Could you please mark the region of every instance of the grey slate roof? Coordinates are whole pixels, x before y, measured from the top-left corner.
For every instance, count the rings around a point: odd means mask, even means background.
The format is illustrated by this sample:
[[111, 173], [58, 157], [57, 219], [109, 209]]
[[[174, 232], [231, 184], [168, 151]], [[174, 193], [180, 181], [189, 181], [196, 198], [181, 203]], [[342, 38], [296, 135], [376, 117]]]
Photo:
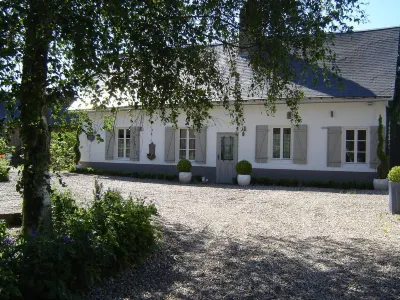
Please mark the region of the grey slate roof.
[[[337, 83], [337, 79], [332, 79], [330, 87], [326, 86], [321, 77], [316, 86], [313, 83], [311, 74], [306, 79], [302, 78], [293, 83], [300, 85], [305, 94], [306, 98], [325, 97], [335, 98], [364, 97], [368, 98], [383, 97], [393, 98], [394, 93], [398, 55], [400, 27], [356, 32], [345, 34], [338, 34], [335, 36], [333, 49], [336, 54], [336, 62], [340, 70], [342, 89], [338, 88]], [[241, 81], [244, 88], [243, 98], [247, 100], [254, 99], [263, 99], [264, 93], [260, 91], [253, 96], [249, 95], [248, 91], [251, 84], [251, 71], [247, 64], [246, 57], [238, 58], [238, 70], [241, 75]]]

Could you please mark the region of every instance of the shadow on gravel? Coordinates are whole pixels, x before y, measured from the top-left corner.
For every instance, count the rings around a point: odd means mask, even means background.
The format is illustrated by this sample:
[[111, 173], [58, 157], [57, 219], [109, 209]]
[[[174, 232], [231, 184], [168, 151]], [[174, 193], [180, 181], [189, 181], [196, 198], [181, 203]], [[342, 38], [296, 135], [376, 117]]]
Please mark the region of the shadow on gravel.
[[246, 242], [222, 239], [203, 232], [193, 232], [179, 224], [164, 226], [164, 246], [142, 266], [125, 271], [113, 279], [107, 280], [90, 292], [87, 299], [284, 299], [398, 299], [400, 292], [399, 278], [400, 274], [400, 255], [398, 251], [387, 249], [366, 239], [357, 239], [344, 243], [321, 237], [315, 237], [303, 240], [299, 240], [294, 237], [283, 239], [268, 237], [256, 237]]
[[[97, 176], [99, 179], [114, 180], [129, 182], [133, 182], [150, 183], [167, 185], [172, 186], [185, 186], [190, 187], [190, 186], [202, 188], [206, 187], [207, 188], [211, 187], [220, 189], [251, 190], [262, 190], [266, 191], [273, 190], [278, 190], [296, 192], [308, 191], [315, 192], [337, 193], [342, 194], [355, 194], [378, 195], [388, 195], [388, 191], [371, 190], [349, 189], [337, 189], [325, 188], [303, 187], [268, 186], [256, 185], [244, 186], [240, 186], [231, 184], [227, 184], [207, 183], [208, 184], [197, 183], [183, 184], [178, 182], [161, 180], [151, 179], [142, 179], [127, 177], [116, 176], [100, 175], [92, 175], [84, 174], [87, 176]], [[68, 177], [81, 176], [83, 174], [69, 173], [63, 173], [62, 176]]]

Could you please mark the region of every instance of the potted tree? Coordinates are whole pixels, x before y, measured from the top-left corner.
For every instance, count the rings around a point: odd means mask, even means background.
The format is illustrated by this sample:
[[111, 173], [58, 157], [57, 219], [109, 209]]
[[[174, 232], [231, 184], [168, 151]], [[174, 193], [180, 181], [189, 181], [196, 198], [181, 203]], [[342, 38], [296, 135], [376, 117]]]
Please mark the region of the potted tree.
[[191, 170], [192, 166], [190, 161], [186, 159], [182, 159], [178, 162], [177, 166], [179, 173], [179, 178], [180, 182], [184, 183], [188, 183], [191, 181], [192, 175]]
[[388, 175], [389, 183], [389, 209], [390, 213], [395, 214], [400, 214], [400, 166], [394, 166], [390, 171]]
[[381, 114], [379, 117], [378, 136], [378, 138], [377, 155], [380, 161], [380, 164], [377, 169], [378, 176], [379, 177], [373, 180], [373, 185], [375, 190], [387, 190], [388, 188], [388, 181], [387, 177], [388, 173], [388, 157], [384, 149], [384, 137], [382, 119]]
[[242, 160], [238, 162], [236, 166], [236, 172], [238, 173], [237, 177], [237, 181], [239, 185], [244, 186], [249, 185], [251, 180], [251, 176], [250, 175], [252, 171], [252, 165], [249, 161], [245, 160]]

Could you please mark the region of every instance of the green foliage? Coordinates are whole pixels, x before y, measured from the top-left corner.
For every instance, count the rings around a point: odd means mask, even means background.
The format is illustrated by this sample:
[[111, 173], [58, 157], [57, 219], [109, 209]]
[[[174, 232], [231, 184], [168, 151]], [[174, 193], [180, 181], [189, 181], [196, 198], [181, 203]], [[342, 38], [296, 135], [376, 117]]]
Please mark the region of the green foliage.
[[1, 136], [0, 137], [0, 154], [4, 154], [9, 153], [11, 149], [10, 148], [8, 145], [6, 138], [5, 138]]
[[400, 182], [400, 166], [394, 166], [390, 171], [388, 174], [388, 180], [394, 182]]
[[0, 182], [4, 181], [8, 181], [9, 179], [9, 173], [10, 167], [8, 161], [4, 158], [0, 158]]
[[252, 171], [252, 165], [249, 161], [245, 160], [240, 160], [236, 165], [236, 171], [238, 174], [245, 175], [250, 175]]
[[389, 160], [384, 148], [384, 136], [382, 120], [382, 116], [380, 114], [379, 118], [378, 135], [377, 155], [380, 160], [380, 164], [377, 169], [379, 179], [386, 179], [388, 174], [389, 168]]
[[94, 202], [88, 209], [79, 208], [69, 192], [63, 193], [56, 191], [52, 196], [52, 208], [54, 227], [54, 231], [52, 236], [34, 232], [31, 236], [14, 240], [8, 235], [4, 224], [0, 222], [0, 299], [13, 299], [21, 296], [26, 299], [69, 299], [79, 296], [79, 292], [105, 276], [111, 275], [116, 271], [131, 264], [142, 262], [157, 245], [158, 232], [152, 224], [153, 217], [157, 213], [154, 205], [145, 205], [142, 200], [124, 199], [116, 192], [110, 190], [103, 192], [101, 185], [97, 184]]
[[186, 159], [182, 159], [178, 162], [177, 167], [178, 171], [181, 172], [190, 172], [192, 167], [192, 165], [190, 161]]
[[51, 169], [55, 171], [67, 170], [74, 166], [77, 158], [77, 149], [80, 156], [79, 148], [75, 149], [80, 146], [77, 143], [76, 133], [67, 131], [68, 132], [53, 132], [51, 142], [50, 148], [51, 158]]

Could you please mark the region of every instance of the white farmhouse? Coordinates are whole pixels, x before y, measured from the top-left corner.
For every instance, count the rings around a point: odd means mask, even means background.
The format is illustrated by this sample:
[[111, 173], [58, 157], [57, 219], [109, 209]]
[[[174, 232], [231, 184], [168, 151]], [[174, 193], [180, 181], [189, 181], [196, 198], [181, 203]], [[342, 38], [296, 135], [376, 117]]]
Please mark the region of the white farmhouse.
[[[306, 96], [301, 103], [299, 110], [302, 120], [298, 127], [291, 126], [288, 106], [282, 103], [277, 105], [277, 113], [273, 116], [266, 116], [261, 95], [246, 99], [244, 110], [246, 125], [245, 135], [235, 134], [235, 125], [231, 125], [228, 113], [217, 102], [212, 112], [212, 117], [199, 133], [186, 127], [184, 114], [179, 120], [177, 129], [156, 120], [151, 124], [145, 114], [139, 111], [132, 113], [123, 109], [118, 112], [114, 132], [100, 131], [100, 135], [106, 142], [99, 143], [84, 134], [80, 135], [81, 155], [81, 164], [86, 167], [120, 170], [135, 172], [177, 173], [176, 165], [180, 158], [186, 158], [193, 162], [192, 173], [206, 177], [211, 182], [230, 183], [235, 175], [235, 164], [242, 159], [250, 161], [253, 165], [253, 175], [274, 178], [290, 178], [309, 180], [370, 181], [376, 177], [376, 169], [379, 163], [376, 153], [378, 119], [381, 114], [385, 125], [387, 121], [387, 109], [394, 96], [399, 45], [399, 36], [400, 28], [389, 28], [344, 34], [337, 34], [334, 49], [337, 56], [337, 63], [341, 71], [343, 88], [338, 88], [335, 84], [328, 88], [322, 81], [316, 84], [304, 82], [300, 82]], [[109, 112], [89, 111], [89, 115], [95, 124], [101, 124], [103, 119]], [[155, 148], [155, 157], [149, 155]]]

